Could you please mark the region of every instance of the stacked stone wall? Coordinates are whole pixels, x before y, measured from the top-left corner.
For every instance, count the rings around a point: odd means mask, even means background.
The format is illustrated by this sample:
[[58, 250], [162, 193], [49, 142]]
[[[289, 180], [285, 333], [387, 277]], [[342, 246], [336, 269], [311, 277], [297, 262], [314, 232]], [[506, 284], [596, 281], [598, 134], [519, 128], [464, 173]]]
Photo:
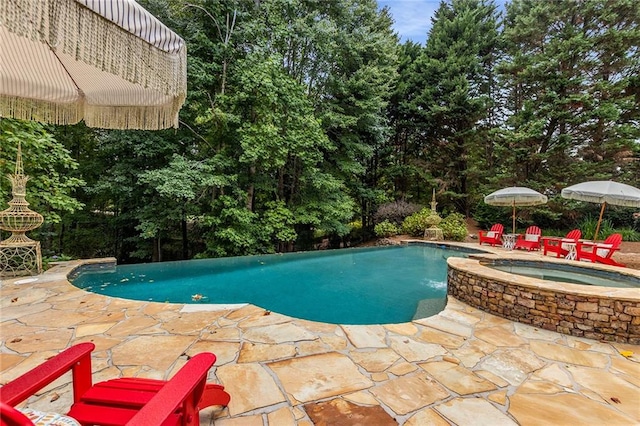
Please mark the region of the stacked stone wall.
[[484, 277], [471, 272], [458, 269], [449, 265], [448, 274], [448, 294], [470, 305], [505, 318], [537, 327], [570, 335], [599, 340], [636, 344], [640, 344], [640, 301], [611, 299], [605, 296], [591, 296], [577, 295], [557, 290], [524, 286], [506, 281]]

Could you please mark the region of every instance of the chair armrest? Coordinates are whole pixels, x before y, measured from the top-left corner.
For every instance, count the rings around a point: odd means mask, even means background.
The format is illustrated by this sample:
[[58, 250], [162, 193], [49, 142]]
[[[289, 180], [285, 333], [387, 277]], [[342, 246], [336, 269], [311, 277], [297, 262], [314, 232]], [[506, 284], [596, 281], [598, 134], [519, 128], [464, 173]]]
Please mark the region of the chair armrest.
[[73, 371], [73, 379], [74, 401], [91, 387], [91, 353], [96, 346], [92, 343], [82, 343], [73, 346], [47, 360], [43, 363], [8, 383], [0, 388], [0, 400], [8, 405], [13, 406], [23, 401], [69, 371]]
[[[187, 417], [198, 415], [196, 408], [205, 387], [208, 372], [217, 359], [213, 353], [203, 352], [191, 358], [158, 392], [127, 424], [133, 426], [153, 426], [162, 425], [166, 419], [170, 417], [180, 405], [184, 405], [184, 411], [182, 415]], [[188, 418], [184, 423], [189, 423]]]
[[563, 237], [555, 237], [543, 236], [545, 237], [541, 237], [541, 241], [545, 244], [557, 244], [561, 243], [564, 239]]
[[25, 415], [16, 409], [12, 406], [0, 400], [0, 424], [3, 426], [29, 426], [34, 424]]

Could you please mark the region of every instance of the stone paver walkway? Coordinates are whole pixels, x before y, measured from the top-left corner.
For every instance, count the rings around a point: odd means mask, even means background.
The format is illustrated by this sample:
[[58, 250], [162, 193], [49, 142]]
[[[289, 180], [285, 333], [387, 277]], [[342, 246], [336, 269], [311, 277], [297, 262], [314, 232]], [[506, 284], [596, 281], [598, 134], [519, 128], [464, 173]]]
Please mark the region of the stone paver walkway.
[[[250, 305], [235, 309], [215, 310], [211, 306], [149, 303], [110, 298], [76, 289], [65, 280], [72, 263], [52, 268], [33, 282], [28, 279], [3, 280], [0, 289], [0, 383], [5, 383], [74, 343], [90, 341], [96, 344], [93, 360], [94, 381], [121, 376], [168, 378], [186, 362], [187, 357], [202, 351], [214, 352], [218, 359], [208, 378], [224, 385], [233, 398], [228, 408], [201, 411], [201, 424], [218, 426], [355, 425], [564, 425], [640, 425], [640, 346], [606, 343], [568, 336], [501, 319], [449, 298], [447, 308], [436, 316], [408, 323], [388, 325], [344, 326], [294, 319]], [[65, 413], [72, 401], [70, 379], [67, 375], [27, 401], [31, 408]]]

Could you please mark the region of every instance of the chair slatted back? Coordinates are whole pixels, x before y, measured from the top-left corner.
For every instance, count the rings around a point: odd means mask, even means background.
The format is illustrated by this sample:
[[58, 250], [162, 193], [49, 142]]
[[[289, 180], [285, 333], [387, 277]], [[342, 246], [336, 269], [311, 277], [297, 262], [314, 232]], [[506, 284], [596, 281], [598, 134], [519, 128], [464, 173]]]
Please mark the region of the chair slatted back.
[[504, 231], [504, 227], [502, 224], [496, 223], [498, 224], [494, 224], [491, 228], [490, 231], [496, 232], [500, 234], [502, 234]]
[[525, 232], [525, 235], [536, 235], [540, 236], [542, 232], [540, 228], [538, 226], [532, 225], [527, 228]]
[[576, 240], [576, 241], [580, 239], [582, 235], [580, 230], [578, 229], [574, 229], [567, 233], [567, 234], [565, 238], [567, 239]]
[[619, 247], [622, 241], [622, 235], [618, 233], [615, 233], [610, 235], [604, 240], [603, 244], [610, 244], [614, 249]]

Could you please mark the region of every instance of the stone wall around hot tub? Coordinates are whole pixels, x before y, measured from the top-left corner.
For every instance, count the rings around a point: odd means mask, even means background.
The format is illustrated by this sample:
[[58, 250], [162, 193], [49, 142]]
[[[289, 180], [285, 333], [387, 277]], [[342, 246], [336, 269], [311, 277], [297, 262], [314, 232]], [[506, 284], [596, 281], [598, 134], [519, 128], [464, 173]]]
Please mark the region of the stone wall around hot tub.
[[[640, 344], [640, 289], [600, 287], [540, 280], [504, 272], [484, 266], [479, 259], [449, 258], [448, 263], [448, 294], [463, 302], [487, 312], [512, 320], [544, 329], [579, 337], [623, 343]], [[607, 270], [608, 266], [597, 268]]]

